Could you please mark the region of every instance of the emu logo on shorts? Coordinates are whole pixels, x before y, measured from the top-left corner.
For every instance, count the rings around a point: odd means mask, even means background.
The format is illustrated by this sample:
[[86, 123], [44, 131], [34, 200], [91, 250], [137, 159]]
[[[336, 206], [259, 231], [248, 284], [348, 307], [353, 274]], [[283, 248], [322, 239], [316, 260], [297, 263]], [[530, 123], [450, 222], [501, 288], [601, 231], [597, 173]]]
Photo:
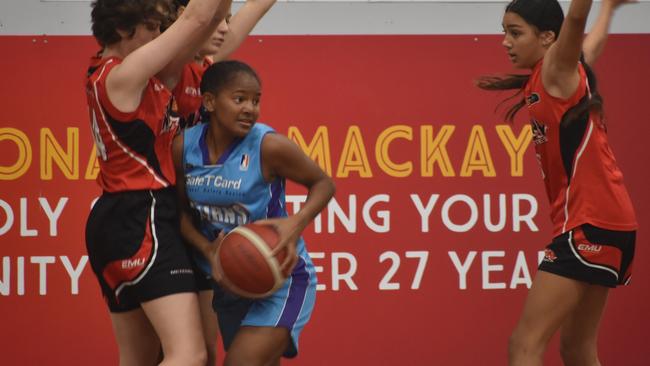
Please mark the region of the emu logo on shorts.
[[545, 249], [545, 253], [543, 261], [550, 262], [554, 262], [557, 257], [553, 251], [554, 250], [549, 249]]
[[146, 260], [145, 258], [137, 258], [133, 259], [128, 259], [122, 260], [122, 261], [121, 265], [122, 269], [132, 269], [138, 267], [140, 267], [144, 265]]
[[602, 250], [602, 246], [597, 244], [592, 244], [590, 243], [586, 244], [582, 243], [584, 244], [578, 244], [577, 249], [580, 251], [588, 252], [593, 253], [597, 253], [601, 251]]

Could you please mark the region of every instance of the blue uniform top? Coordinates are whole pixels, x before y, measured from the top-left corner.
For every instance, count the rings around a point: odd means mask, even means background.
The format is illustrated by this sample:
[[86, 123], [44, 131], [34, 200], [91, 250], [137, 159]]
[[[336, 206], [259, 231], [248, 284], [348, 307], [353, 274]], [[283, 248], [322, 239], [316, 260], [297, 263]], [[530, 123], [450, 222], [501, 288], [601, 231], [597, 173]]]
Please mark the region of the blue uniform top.
[[[285, 206], [285, 178], [277, 178], [272, 182], [265, 181], [262, 171], [261, 144], [265, 134], [275, 132], [272, 128], [261, 123], [256, 123], [245, 137], [235, 140], [219, 158], [216, 164], [210, 164], [206, 136], [209, 124], [205, 123], [184, 130], [183, 167], [185, 175], [186, 191], [194, 217], [200, 222], [200, 230], [211, 242], [221, 230], [228, 232], [238, 226], [266, 218], [288, 217]], [[304, 241], [300, 238], [297, 244], [297, 254], [305, 259], [309, 258], [306, 252]], [[204, 258], [197, 256], [197, 261], [201, 269], [207, 274], [211, 273], [210, 266]]]

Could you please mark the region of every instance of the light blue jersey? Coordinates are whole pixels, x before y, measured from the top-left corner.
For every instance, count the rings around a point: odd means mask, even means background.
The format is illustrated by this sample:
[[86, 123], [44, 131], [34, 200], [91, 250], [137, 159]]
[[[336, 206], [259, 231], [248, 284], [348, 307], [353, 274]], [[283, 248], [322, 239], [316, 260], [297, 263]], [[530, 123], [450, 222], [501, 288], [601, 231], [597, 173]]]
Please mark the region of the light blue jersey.
[[[268, 218], [287, 216], [285, 205], [285, 179], [279, 178], [270, 183], [265, 181], [262, 171], [261, 150], [262, 140], [266, 134], [275, 132], [271, 127], [257, 122], [246, 136], [233, 142], [218, 160], [216, 164], [210, 164], [206, 138], [209, 124], [205, 123], [184, 130], [183, 167], [185, 175], [186, 191], [194, 217], [200, 222], [200, 229], [211, 242], [222, 230], [228, 232], [237, 226]], [[241, 325], [284, 327], [290, 329], [296, 353], [299, 332], [308, 320], [314, 305], [316, 280], [314, 267], [305, 247], [304, 241], [301, 237], [297, 243], [298, 263], [282, 288], [268, 298], [254, 302]], [[197, 254], [196, 262], [202, 270], [210, 275], [210, 267], [207, 261]], [[295, 353], [288, 350], [287, 355], [291, 357]]]

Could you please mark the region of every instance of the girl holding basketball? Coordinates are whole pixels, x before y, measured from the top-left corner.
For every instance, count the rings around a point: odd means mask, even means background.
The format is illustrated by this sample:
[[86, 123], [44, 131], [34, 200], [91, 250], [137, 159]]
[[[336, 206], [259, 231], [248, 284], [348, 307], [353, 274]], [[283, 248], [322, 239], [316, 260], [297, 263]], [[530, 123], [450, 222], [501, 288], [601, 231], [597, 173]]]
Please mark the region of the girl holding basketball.
[[[293, 357], [297, 355], [299, 334], [309, 318], [314, 305], [316, 286], [315, 272], [300, 233], [326, 205], [334, 193], [334, 184], [328, 176], [292, 142], [268, 126], [256, 122], [260, 111], [261, 86], [260, 79], [252, 68], [240, 61], [226, 61], [212, 64], [205, 72], [201, 84], [204, 105], [210, 116], [210, 122], [187, 129], [174, 139], [173, 154], [177, 175], [185, 178], [178, 180], [177, 185], [181, 208], [181, 230], [185, 238], [201, 251], [211, 263], [214, 275], [219, 272], [215, 267], [214, 255], [224, 233], [240, 225], [265, 219], [276, 228], [280, 238], [275, 252], [286, 249], [288, 258], [282, 263], [282, 270], [292, 272], [282, 287], [267, 298], [252, 301], [239, 318], [231, 319], [238, 327], [231, 344], [227, 346], [226, 365], [277, 365], [282, 356]], [[299, 212], [289, 217], [285, 208], [285, 178], [300, 184], [308, 189], [307, 199]], [[224, 339], [232, 336], [224, 333]]]
[[[247, 0], [240, 8], [234, 16], [228, 15], [203, 44], [192, 61], [184, 65], [180, 80], [172, 92], [177, 103], [181, 128], [188, 128], [201, 122], [204, 113], [200, 91], [200, 82], [205, 69], [214, 62], [225, 59], [240, 46], [254, 27], [277, 0]], [[219, 325], [223, 328], [223, 333], [228, 334], [228, 313], [218, 319], [213, 308], [213, 283], [210, 273], [210, 267], [199, 250], [190, 250], [193, 263], [197, 286], [203, 331], [208, 357], [207, 365], [216, 365], [216, 347]], [[244, 311], [247, 307], [247, 302], [242, 300], [228, 303], [228, 309], [235, 311]], [[181, 16], [189, 0], [175, 0], [178, 16]], [[217, 303], [223, 302], [223, 294], [217, 293]], [[225, 337], [223, 343], [227, 346], [231, 339]]]
[[572, 0], [566, 18], [557, 0], [513, 0], [507, 7], [503, 17], [504, 39], [502, 43], [515, 67], [532, 71], [529, 75], [492, 76], [479, 78], [478, 87], [490, 90], [517, 89], [523, 94], [522, 100], [508, 111], [507, 118], [511, 121], [520, 108], [527, 106], [530, 114], [536, 151], [550, 203], [554, 238], [549, 245], [527, 297], [521, 317], [510, 339], [509, 350], [509, 365], [541, 365], [545, 348], [553, 334], [561, 329], [561, 355], [566, 365], [599, 365], [597, 350], [597, 335], [609, 288], [629, 283], [637, 225], [631, 201], [623, 184], [623, 179], [608, 143], [605, 125], [602, 116], [602, 99], [598, 93], [594, 76], [588, 65], [580, 62], [585, 25], [592, 0]]

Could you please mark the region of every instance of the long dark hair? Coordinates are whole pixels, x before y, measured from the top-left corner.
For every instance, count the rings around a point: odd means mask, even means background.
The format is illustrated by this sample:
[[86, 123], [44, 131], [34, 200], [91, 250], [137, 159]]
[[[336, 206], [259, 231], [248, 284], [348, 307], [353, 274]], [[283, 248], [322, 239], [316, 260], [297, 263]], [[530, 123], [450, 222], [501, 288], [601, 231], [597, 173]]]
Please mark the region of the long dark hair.
[[[505, 12], [512, 12], [520, 16], [529, 24], [536, 27], [538, 31], [553, 31], [557, 40], [564, 18], [564, 14], [557, 0], [513, 0], [506, 7]], [[517, 89], [516, 93], [502, 101], [497, 108], [509, 101], [520, 96], [520, 100], [509, 108], [505, 115], [506, 120], [512, 123], [516, 114], [525, 104], [525, 100], [521, 94], [530, 77], [530, 74], [508, 74], [506, 75], [490, 75], [482, 76], [477, 79], [476, 84], [479, 88], [487, 90], [506, 90]], [[581, 54], [581, 61], [587, 77], [587, 90], [584, 97], [564, 114], [561, 121], [561, 126], [566, 126], [576, 120], [587, 119], [590, 111], [595, 111], [602, 115], [603, 111], [603, 100], [597, 90], [597, 79], [591, 67], [584, 62], [584, 58]]]

